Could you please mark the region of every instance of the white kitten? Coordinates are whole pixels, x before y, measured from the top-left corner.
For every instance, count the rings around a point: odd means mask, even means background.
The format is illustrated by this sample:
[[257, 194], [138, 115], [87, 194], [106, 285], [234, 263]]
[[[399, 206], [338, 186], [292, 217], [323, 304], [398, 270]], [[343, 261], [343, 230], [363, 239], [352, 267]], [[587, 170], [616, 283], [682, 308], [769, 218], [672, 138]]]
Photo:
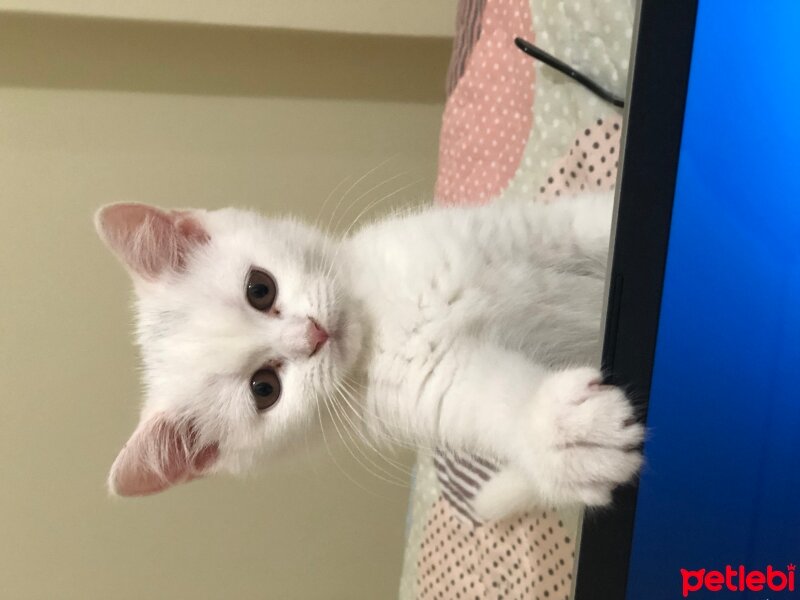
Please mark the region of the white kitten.
[[603, 505], [614, 487], [631, 479], [641, 464], [642, 427], [634, 422], [632, 407], [620, 389], [601, 385], [601, 373], [590, 366], [596, 357], [612, 197], [585, 196], [554, 204], [501, 203], [469, 208], [437, 208], [377, 222], [340, 241], [294, 220], [273, 220], [242, 210], [168, 211], [131, 203], [102, 208], [95, 219], [101, 236], [132, 273], [138, 300], [138, 339], [143, 358], [146, 396], [140, 424], [114, 463], [109, 480], [111, 490], [122, 495], [150, 494], [214, 471], [242, 471], [259, 457], [284, 451], [319, 427], [330, 397], [342, 390], [359, 401], [355, 409], [368, 434], [380, 440], [396, 439], [422, 446], [438, 445], [495, 458], [511, 466], [476, 499], [477, 509], [492, 517], [535, 503]]

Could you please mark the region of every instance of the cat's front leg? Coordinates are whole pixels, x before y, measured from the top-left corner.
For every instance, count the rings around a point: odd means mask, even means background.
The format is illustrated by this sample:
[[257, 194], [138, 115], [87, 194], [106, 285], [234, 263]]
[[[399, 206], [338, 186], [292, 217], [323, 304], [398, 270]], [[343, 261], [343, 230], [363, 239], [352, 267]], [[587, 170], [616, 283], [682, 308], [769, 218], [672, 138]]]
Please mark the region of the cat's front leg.
[[599, 371], [591, 368], [569, 369], [555, 372], [533, 362], [521, 354], [478, 341], [453, 343], [436, 361], [427, 361], [431, 369], [407, 378], [398, 391], [410, 410], [405, 431], [413, 434], [424, 443], [435, 443], [457, 450], [476, 452], [513, 464], [529, 476], [537, 501], [546, 504], [571, 504], [602, 505], [609, 502], [613, 488], [630, 480], [637, 473], [642, 461], [639, 446], [643, 437], [643, 427], [634, 421], [633, 407], [620, 388], [603, 385]]

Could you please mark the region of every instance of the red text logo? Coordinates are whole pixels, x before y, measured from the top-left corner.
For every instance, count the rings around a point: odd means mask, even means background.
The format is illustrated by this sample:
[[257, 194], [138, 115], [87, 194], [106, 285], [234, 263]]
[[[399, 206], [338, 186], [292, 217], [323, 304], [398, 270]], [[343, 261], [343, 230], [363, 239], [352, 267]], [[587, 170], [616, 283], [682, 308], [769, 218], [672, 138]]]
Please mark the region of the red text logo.
[[727, 565], [724, 571], [700, 569], [696, 570], [681, 569], [683, 597], [688, 597], [690, 593], [705, 590], [714, 592], [727, 590], [733, 592], [770, 590], [775, 592], [790, 591], [795, 591], [795, 564], [789, 564], [785, 571], [776, 569], [770, 564], [765, 571], [755, 570], [748, 571], [742, 564], [737, 568]]

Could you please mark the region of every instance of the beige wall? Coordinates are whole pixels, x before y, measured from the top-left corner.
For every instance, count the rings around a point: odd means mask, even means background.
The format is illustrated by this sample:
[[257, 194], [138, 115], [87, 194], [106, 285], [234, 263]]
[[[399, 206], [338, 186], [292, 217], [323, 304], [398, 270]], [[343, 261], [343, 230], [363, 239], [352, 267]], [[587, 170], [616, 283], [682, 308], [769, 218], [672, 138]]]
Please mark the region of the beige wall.
[[422, 178], [404, 197], [419, 201], [431, 192], [448, 44], [447, 40], [322, 36], [280, 31], [43, 18], [0, 14], [0, 282], [0, 599], [46, 599], [381, 599], [394, 597], [400, 568], [407, 489], [382, 483], [340, 452], [338, 462], [367, 492], [348, 480], [323, 452], [272, 467], [251, 481], [211, 480], [190, 484], [159, 497], [129, 501], [109, 499], [103, 486], [107, 468], [136, 422], [139, 387], [130, 332], [129, 287], [126, 276], [97, 240], [89, 220], [95, 207], [110, 201], [135, 200], [174, 206], [220, 207], [231, 203], [316, 216], [324, 197], [345, 175], [360, 175], [390, 156], [395, 157], [366, 180], [372, 184], [409, 170], [385, 189]]
[[175, 0], [0, 0], [0, 10], [11, 10], [44, 14], [120, 18], [188, 23], [207, 23], [246, 26], [261, 26], [337, 32], [445, 37], [452, 36], [457, 0], [329, 0]]

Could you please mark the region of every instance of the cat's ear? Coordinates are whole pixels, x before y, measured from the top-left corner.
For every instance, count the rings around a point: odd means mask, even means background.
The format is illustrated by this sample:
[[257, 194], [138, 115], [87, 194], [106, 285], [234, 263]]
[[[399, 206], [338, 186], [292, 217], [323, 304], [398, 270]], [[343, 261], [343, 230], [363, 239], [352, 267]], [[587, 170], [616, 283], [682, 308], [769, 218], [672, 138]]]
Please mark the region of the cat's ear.
[[201, 444], [194, 426], [189, 422], [173, 420], [160, 412], [139, 425], [112, 465], [108, 480], [109, 489], [114, 494], [122, 496], [138, 496], [154, 494], [165, 490], [174, 485], [187, 482], [202, 476], [212, 467], [219, 455], [218, 443]]
[[209, 237], [201, 223], [187, 211], [166, 211], [148, 205], [128, 203], [108, 205], [102, 208], [95, 214], [95, 225], [100, 236], [117, 257], [133, 272], [147, 279], [154, 279], [167, 270], [180, 270], [184, 266], [186, 258], [195, 247], [208, 241]]

